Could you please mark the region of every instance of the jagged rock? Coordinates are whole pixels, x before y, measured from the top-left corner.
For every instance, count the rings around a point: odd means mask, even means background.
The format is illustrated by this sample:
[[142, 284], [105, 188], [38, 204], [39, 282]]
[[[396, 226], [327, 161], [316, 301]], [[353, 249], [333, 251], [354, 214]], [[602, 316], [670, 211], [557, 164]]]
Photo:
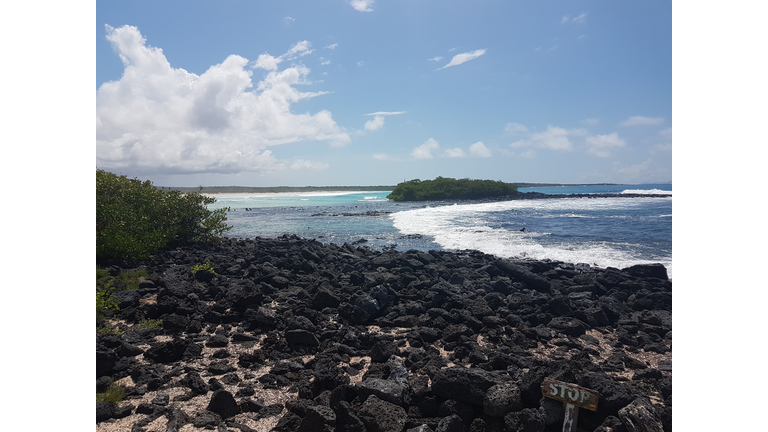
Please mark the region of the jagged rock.
[[631, 403], [618, 411], [618, 415], [628, 432], [662, 432], [664, 431], [662, 422], [648, 399], [644, 398], [637, 398]]
[[225, 419], [232, 417], [240, 413], [239, 407], [232, 394], [224, 389], [215, 390], [208, 405], [207, 410], [217, 414]]
[[451, 367], [438, 371], [432, 380], [432, 390], [435, 395], [448, 399], [454, 399], [466, 402], [470, 404], [482, 406], [486, 392], [494, 385], [499, 378], [484, 370], [476, 368]]
[[503, 384], [497, 384], [488, 389], [483, 402], [484, 413], [493, 417], [503, 417], [508, 413], [512, 411], [516, 411], [522, 408], [522, 404], [521, 393], [519, 387], [513, 383], [505, 383]]
[[407, 415], [405, 409], [394, 404], [382, 400], [371, 394], [362, 405], [357, 414], [366, 427], [369, 432], [401, 432], [406, 422]]

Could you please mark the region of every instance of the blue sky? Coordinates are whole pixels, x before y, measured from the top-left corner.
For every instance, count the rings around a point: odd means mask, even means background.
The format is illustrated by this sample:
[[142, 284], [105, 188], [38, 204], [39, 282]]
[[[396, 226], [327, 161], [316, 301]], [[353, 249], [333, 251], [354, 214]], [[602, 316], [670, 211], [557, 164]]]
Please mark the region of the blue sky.
[[672, 180], [672, 2], [500, 1], [332, 1], [300, 2], [96, 1], [96, 15], [97, 167], [167, 186], [228, 185], [380, 185], [433, 177], [478, 178], [515, 182], [616, 183], [667, 182]]

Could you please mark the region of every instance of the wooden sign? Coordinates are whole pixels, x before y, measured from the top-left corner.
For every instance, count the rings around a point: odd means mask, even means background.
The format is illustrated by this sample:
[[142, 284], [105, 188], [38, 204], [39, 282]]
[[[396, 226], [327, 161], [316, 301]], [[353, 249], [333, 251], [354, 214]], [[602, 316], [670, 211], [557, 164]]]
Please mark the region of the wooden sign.
[[567, 404], [572, 404], [578, 407], [587, 409], [593, 411], [597, 411], [599, 392], [568, 383], [549, 379], [545, 379], [542, 384], [542, 392], [543, 396], [563, 402]]
[[563, 402], [565, 405], [565, 409], [563, 427], [563, 432], [575, 432], [578, 418], [578, 414], [579, 408], [585, 408], [593, 411], [597, 411], [599, 392], [565, 382], [549, 379], [545, 379], [542, 384], [542, 394], [546, 397]]

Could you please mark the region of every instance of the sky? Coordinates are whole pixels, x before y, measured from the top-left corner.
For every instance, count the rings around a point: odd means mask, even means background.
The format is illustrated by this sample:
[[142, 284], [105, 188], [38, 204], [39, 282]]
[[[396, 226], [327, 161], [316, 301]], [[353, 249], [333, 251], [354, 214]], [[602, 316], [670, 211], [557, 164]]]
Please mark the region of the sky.
[[584, 183], [621, 183], [670, 182], [672, 178], [672, 6], [670, 1], [638, 2], [534, 1], [406, 1], [336, 0], [263, 2], [143, 1], [120, 2], [96, 1], [96, 167], [166, 186], [304, 186], [393, 185], [406, 180], [442, 177], [487, 179], [515, 182]]

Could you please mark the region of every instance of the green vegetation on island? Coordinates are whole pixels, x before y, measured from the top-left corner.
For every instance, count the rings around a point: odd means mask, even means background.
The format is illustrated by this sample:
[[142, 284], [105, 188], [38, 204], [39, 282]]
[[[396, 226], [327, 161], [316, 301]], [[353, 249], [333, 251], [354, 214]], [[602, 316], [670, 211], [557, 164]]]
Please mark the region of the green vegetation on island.
[[394, 201], [417, 201], [459, 199], [479, 199], [512, 195], [517, 193], [517, 185], [499, 181], [462, 179], [458, 180], [451, 178], [438, 177], [433, 180], [427, 180], [423, 181], [416, 179], [405, 182], [399, 183], [387, 197]]
[[96, 174], [96, 259], [116, 258], [145, 259], [152, 253], [171, 244], [210, 241], [218, 241], [223, 233], [232, 227], [225, 224], [226, 214], [225, 209], [209, 210], [206, 205], [213, 203], [216, 199], [193, 192], [184, 193], [176, 190], [157, 189], [149, 180], [144, 182], [97, 169]]

